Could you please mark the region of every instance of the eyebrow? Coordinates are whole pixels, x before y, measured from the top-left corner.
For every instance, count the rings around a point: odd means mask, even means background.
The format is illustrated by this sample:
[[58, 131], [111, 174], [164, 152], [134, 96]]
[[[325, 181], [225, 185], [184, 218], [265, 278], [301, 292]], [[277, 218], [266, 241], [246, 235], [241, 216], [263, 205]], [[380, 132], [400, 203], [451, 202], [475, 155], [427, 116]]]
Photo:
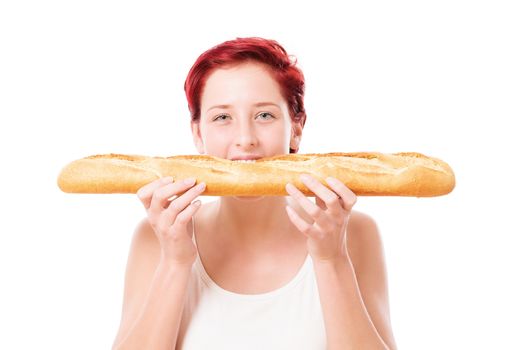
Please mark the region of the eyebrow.
[[[252, 106], [259, 107], [271, 105], [275, 106], [279, 108], [280, 108], [279, 105], [276, 104], [272, 102], [260, 102], [256, 103]], [[225, 105], [218, 105], [210, 107], [207, 111], [208, 112], [213, 109], [217, 108], [224, 109], [230, 108], [233, 106], [231, 105], [223, 104]]]

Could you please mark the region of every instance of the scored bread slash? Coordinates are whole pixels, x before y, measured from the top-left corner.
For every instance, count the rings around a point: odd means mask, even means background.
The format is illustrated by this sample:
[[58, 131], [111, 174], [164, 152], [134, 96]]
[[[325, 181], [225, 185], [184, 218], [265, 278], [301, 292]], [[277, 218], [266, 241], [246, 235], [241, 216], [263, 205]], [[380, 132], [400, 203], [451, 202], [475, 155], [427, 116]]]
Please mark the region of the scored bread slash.
[[414, 152], [386, 154], [377, 152], [357, 152], [353, 153], [333, 152], [316, 154], [287, 154], [253, 160], [230, 160], [208, 155], [181, 155], [165, 157], [155, 157], [139, 155], [111, 154], [95, 155], [76, 160], [66, 165], [59, 174], [57, 184], [62, 191], [69, 193], [135, 193], [143, 186], [153, 181], [167, 177], [172, 177], [174, 182], [192, 178], [196, 179], [196, 184], [206, 182], [206, 188], [201, 194], [206, 196], [288, 196], [285, 185], [291, 183], [307, 196], [315, 196], [299, 179], [300, 174], [309, 174], [330, 189], [325, 179], [329, 177], [337, 179], [343, 183], [357, 195], [368, 196], [402, 196], [429, 197], [449, 194], [455, 186], [455, 176], [450, 166], [442, 160]]

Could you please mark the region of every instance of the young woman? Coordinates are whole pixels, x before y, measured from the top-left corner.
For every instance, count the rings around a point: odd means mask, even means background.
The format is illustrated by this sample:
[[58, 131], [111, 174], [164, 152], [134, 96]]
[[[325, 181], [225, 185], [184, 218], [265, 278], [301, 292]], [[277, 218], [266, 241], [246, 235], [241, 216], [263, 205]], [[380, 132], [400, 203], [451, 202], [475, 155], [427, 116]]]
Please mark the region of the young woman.
[[[170, 178], [157, 180], [141, 188], [137, 193], [148, 215], [138, 225], [131, 245], [126, 274], [121, 325], [112, 348], [121, 349], [396, 349], [390, 322], [386, 271], [380, 235], [373, 218], [352, 209], [356, 201], [354, 193], [337, 179], [327, 179], [328, 187], [309, 175], [300, 179], [315, 193], [315, 204], [290, 183], [286, 186], [289, 196], [238, 197], [225, 196], [204, 205], [195, 200], [205, 188], [204, 182], [195, 187], [196, 179], [175, 182]], [[237, 38], [214, 47], [202, 54], [191, 68], [185, 84], [194, 142], [199, 153], [234, 160], [245, 160], [298, 152], [306, 116], [303, 104], [304, 79], [301, 71], [277, 42], [260, 38]]]

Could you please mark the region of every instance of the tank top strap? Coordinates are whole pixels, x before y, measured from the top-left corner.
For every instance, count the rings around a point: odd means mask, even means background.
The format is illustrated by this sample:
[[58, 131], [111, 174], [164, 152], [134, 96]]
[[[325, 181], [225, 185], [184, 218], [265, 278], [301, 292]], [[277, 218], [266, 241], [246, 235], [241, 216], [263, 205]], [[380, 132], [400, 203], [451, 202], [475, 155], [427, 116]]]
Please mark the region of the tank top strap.
[[196, 244], [195, 233], [195, 215], [193, 215], [192, 218], [192, 240], [194, 244]]

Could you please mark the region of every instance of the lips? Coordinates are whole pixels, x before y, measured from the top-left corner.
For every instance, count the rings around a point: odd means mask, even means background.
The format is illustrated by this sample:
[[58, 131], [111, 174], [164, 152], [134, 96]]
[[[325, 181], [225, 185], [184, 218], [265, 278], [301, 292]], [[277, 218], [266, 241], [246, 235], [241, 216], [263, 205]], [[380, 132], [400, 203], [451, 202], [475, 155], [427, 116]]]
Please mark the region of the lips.
[[238, 157], [234, 157], [229, 160], [235, 161], [242, 160], [248, 161], [246, 160], [256, 160], [261, 158], [263, 157], [257, 156], [240, 156]]

